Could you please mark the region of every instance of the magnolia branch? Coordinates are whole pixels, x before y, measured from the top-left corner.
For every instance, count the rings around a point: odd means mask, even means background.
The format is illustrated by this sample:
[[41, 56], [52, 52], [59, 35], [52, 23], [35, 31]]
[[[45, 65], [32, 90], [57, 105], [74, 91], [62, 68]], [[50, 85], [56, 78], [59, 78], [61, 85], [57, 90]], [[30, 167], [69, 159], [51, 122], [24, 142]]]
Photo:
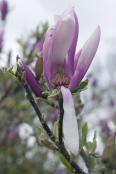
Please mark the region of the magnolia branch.
[[64, 113], [63, 104], [63, 99], [61, 98], [60, 97], [59, 102], [60, 113], [59, 122], [59, 132], [57, 133], [59, 133], [58, 137], [59, 135], [58, 139], [59, 137], [59, 144], [62, 144], [62, 137], [63, 139], [62, 131], [63, 117]]
[[85, 163], [87, 168], [88, 168], [88, 172], [91, 173], [93, 169], [93, 167], [89, 159], [89, 157], [83, 149], [82, 149], [80, 154], [82, 157]]
[[[26, 78], [22, 78], [23, 76], [24, 71], [23, 73], [19, 70], [17, 70], [16, 75], [16, 76], [25, 89], [28, 97], [28, 99], [33, 107], [42, 125], [52, 141], [55, 143], [58, 148], [58, 150], [65, 158], [70, 164], [72, 167], [73, 170], [74, 168], [75, 174], [86, 174], [75, 162], [71, 162], [70, 160], [70, 156], [65, 147], [63, 142], [61, 143], [59, 143], [59, 142], [55, 136], [51, 131], [46, 122], [44, 119], [44, 115], [42, 114], [41, 113], [34, 100], [28, 85], [25, 79]], [[61, 114], [63, 114], [63, 110], [62, 109]], [[60, 103], [60, 107], [62, 104], [63, 103]], [[62, 118], [63, 120], [63, 115]]]
[[49, 136], [52, 141], [55, 142], [56, 138], [53, 133], [52, 133], [45, 120], [44, 119], [44, 115], [42, 115], [35, 102], [31, 93], [28, 85], [27, 82], [23, 82], [21, 79], [21, 76], [17, 76], [19, 81], [20, 81], [23, 86], [25, 89], [27, 93], [28, 97], [28, 98], [36, 113], [42, 125]]

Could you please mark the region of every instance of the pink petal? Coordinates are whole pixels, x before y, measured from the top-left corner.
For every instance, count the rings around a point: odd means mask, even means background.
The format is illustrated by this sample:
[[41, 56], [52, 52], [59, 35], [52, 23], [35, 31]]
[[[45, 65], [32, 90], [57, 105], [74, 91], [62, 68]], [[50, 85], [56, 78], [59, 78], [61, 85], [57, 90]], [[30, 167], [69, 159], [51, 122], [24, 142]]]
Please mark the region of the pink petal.
[[78, 36], [79, 30], [79, 26], [77, 17], [75, 12], [74, 11], [73, 9], [72, 15], [74, 19], [75, 24], [75, 28], [73, 40], [68, 53], [68, 69], [70, 70], [71, 74], [72, 77], [74, 74], [74, 59], [75, 51], [77, 43]]
[[100, 30], [100, 26], [99, 25], [88, 40], [84, 45], [82, 49], [81, 55], [80, 55], [76, 69], [73, 77], [68, 88], [71, 90], [77, 87], [83, 78], [89, 67], [94, 57], [98, 47], [100, 39], [100, 34], [101, 34]]
[[63, 106], [64, 110], [63, 125], [63, 129], [64, 137], [66, 141], [67, 145], [69, 149], [73, 154], [77, 155], [79, 148], [79, 141], [78, 126], [76, 117], [75, 112], [73, 99], [71, 93], [69, 89], [64, 87], [63, 85], [61, 88], [61, 90], [63, 98]]
[[80, 49], [78, 53], [75, 55], [74, 62], [74, 72], [77, 66], [78, 61], [82, 51], [82, 49]]
[[50, 36], [52, 32], [52, 28], [55, 26], [50, 26], [52, 27], [49, 27], [46, 33], [45, 40], [43, 46], [43, 72], [45, 80], [49, 86], [52, 86], [50, 87], [54, 88], [54, 84], [53, 86], [49, 80], [48, 81], [48, 77], [47, 74], [48, 76], [47, 72], [50, 70], [47, 68], [46, 67], [48, 56], [48, 48], [51, 37]]

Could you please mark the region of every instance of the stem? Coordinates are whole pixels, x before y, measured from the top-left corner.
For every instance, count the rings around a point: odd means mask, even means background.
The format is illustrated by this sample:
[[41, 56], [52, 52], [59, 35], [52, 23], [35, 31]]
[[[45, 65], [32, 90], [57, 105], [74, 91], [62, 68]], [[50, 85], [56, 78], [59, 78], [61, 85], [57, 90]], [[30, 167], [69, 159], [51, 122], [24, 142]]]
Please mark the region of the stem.
[[63, 99], [61, 98], [60, 97], [59, 102], [60, 114], [59, 121], [59, 125], [58, 129], [59, 137], [58, 135], [59, 144], [62, 144], [62, 140], [63, 136], [62, 131], [63, 117], [64, 113], [63, 104]]
[[18, 76], [18, 79], [21, 83], [25, 89], [27, 93], [28, 97], [28, 98], [36, 113], [42, 125], [49, 136], [52, 141], [55, 142], [56, 140], [57, 139], [51, 131], [46, 122], [44, 119], [44, 118], [36, 104], [31, 93], [27, 83], [22, 82], [21, 77], [22, 76]]
[[42, 97], [37, 97], [36, 99], [40, 101], [42, 101], [53, 107], [57, 109], [59, 109], [59, 107], [53, 103], [54, 102], [47, 100], [49, 99], [40, 98]]
[[62, 154], [72, 167], [73, 169], [74, 171], [75, 169], [75, 174], [88, 174], [84, 172], [75, 162], [71, 161], [70, 160], [70, 156], [65, 147], [63, 141], [62, 144], [56, 144], [58, 147], [58, 151]]
[[83, 149], [82, 149], [80, 154], [82, 157], [85, 163], [87, 168], [88, 168], [88, 172], [91, 173], [93, 169], [93, 167], [89, 159], [89, 157]]

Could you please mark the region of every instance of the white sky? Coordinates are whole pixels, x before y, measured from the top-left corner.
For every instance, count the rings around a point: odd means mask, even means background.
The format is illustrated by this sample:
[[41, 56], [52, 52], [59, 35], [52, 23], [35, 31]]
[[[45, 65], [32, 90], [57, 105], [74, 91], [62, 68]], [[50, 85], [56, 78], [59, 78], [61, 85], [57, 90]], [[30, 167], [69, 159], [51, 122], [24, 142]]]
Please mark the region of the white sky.
[[[100, 62], [105, 62], [103, 61], [110, 48], [110, 44], [109, 44], [107, 39], [111, 38], [115, 38], [116, 40], [116, 0], [49, 0], [51, 1], [45, 0], [8, 0], [10, 8], [12, 9], [8, 16], [6, 29], [5, 40], [6, 47], [5, 48], [6, 51], [13, 49], [13, 56], [14, 60], [15, 58], [18, 53], [20, 57], [20, 52], [18, 48], [19, 44], [16, 44], [16, 39], [21, 37], [22, 36], [26, 37], [25, 36], [41, 22], [43, 22], [48, 21], [51, 26], [54, 22], [54, 14], [61, 14], [70, 6], [68, 5], [75, 6], [75, 10], [79, 21], [79, 33], [78, 46], [77, 50], [79, 50], [95, 29], [99, 23], [101, 30], [101, 39], [98, 51], [97, 50], [97, 55], [101, 56]], [[97, 63], [95, 59], [93, 63]], [[114, 45], [114, 48], [116, 48], [116, 45]], [[15, 62], [12, 63], [15, 64]]]

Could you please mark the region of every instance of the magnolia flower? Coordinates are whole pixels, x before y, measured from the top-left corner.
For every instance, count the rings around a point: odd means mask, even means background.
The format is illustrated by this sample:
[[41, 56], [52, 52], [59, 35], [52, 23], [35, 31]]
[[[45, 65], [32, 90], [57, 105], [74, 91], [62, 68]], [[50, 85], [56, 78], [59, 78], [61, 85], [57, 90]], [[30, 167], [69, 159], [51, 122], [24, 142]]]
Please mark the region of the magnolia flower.
[[8, 4], [6, 0], [2, 0], [0, 3], [0, 9], [2, 17], [2, 19], [5, 19], [8, 12]]
[[76, 46], [77, 42], [78, 34], [79, 29], [78, 20], [73, 7], [69, 7], [61, 16], [55, 15], [55, 20], [56, 24], [52, 26], [47, 30], [45, 38], [45, 41], [43, 45], [43, 72], [45, 80], [50, 87], [56, 89], [54, 88], [60, 87], [63, 98], [64, 117], [63, 118], [63, 127], [64, 137], [69, 148], [72, 153], [76, 155], [78, 153], [79, 147], [79, 141], [78, 128], [76, 116], [74, 106], [73, 99], [70, 91], [77, 87], [83, 78], [89, 67], [94, 57], [97, 50], [100, 39], [100, 27], [98, 26], [91, 36], [86, 42], [81, 50], [75, 55]]

